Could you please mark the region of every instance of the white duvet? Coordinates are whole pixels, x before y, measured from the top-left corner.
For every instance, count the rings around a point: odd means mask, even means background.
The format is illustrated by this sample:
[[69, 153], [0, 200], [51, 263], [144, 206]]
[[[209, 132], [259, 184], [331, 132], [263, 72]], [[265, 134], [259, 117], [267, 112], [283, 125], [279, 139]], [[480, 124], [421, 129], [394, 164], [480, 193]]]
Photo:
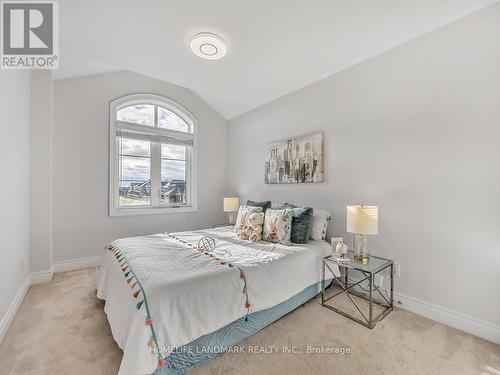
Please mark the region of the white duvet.
[[[215, 331], [247, 314], [246, 301], [247, 295], [250, 306], [250, 313], [270, 308], [290, 298], [312, 284], [321, 281], [321, 258], [330, 252], [330, 247], [325, 241], [312, 241], [304, 245], [287, 246], [263, 242], [251, 243], [239, 240], [230, 227], [210, 230], [174, 233], [176, 239], [169, 235], [159, 235], [128, 238], [115, 241], [111, 245], [123, 252], [145, 291], [158, 342], [164, 358], [175, 348], [189, 343], [197, 338]], [[98, 298], [106, 300], [105, 309], [115, 341], [124, 352], [119, 375], [151, 374], [157, 369], [158, 356], [147, 346], [152, 334], [146, 324], [144, 307], [137, 309], [136, 304], [143, 298], [131, 296], [138, 287], [131, 289], [116, 258], [109, 250], [105, 250], [102, 260], [97, 293]], [[207, 235], [216, 240], [215, 254], [224, 264], [201, 252], [194, 250], [188, 243], [196, 246], [200, 238]], [[244, 272], [248, 293], [242, 292], [245, 280], [241, 278], [240, 269]], [[229, 268], [227, 262], [234, 266]]]

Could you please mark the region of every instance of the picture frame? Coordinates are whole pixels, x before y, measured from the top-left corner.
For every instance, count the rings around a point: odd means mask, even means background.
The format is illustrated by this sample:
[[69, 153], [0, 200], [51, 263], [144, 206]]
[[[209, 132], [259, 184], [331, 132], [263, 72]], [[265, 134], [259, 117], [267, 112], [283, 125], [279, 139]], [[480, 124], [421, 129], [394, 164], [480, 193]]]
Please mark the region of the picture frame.
[[324, 136], [322, 131], [296, 136], [266, 144], [265, 151], [265, 184], [271, 184], [319, 183], [324, 181]]

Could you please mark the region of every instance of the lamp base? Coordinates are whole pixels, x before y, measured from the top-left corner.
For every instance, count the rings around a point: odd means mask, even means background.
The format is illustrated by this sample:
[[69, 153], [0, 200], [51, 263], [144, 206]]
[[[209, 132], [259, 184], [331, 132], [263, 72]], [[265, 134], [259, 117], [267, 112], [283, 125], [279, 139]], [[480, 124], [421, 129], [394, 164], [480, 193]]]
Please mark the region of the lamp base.
[[229, 223], [230, 225], [234, 225], [235, 224], [234, 213], [229, 213]]
[[369, 260], [369, 256], [365, 255], [355, 255], [354, 258], [355, 261], [359, 263], [366, 264], [367, 264]]
[[356, 234], [354, 238], [354, 244], [353, 248], [354, 256], [354, 260], [360, 263], [366, 264], [369, 260], [370, 253], [369, 248], [369, 244], [367, 235], [361, 234]]

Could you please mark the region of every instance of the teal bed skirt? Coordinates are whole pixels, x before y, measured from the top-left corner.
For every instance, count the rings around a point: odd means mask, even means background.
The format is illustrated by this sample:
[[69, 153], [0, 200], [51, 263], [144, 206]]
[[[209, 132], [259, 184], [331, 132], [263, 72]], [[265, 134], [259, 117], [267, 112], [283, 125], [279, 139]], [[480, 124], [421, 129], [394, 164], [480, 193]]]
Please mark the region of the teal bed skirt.
[[180, 347], [166, 358], [167, 362], [165, 366], [155, 371], [154, 375], [178, 375], [183, 374], [196, 366], [206, 362], [239, 343], [243, 340], [251, 336], [306, 302], [321, 292], [321, 282], [312, 285], [308, 287], [301, 292], [287, 300], [271, 308], [265, 310], [250, 314], [247, 322], [244, 317], [233, 322], [210, 334], [201, 337], [184, 346]]

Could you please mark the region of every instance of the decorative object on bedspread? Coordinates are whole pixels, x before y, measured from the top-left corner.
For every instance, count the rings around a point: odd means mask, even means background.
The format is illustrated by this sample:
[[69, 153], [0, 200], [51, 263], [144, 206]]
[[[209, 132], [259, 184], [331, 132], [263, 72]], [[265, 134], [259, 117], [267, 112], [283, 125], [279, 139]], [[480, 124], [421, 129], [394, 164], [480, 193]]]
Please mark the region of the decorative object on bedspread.
[[244, 225], [246, 225], [248, 218], [252, 213], [259, 212], [263, 212], [263, 211], [262, 207], [244, 206], [240, 206], [237, 217], [236, 222], [234, 229], [234, 232], [238, 233], [238, 231], [242, 229]]
[[291, 231], [292, 222], [293, 214], [292, 209], [287, 208], [279, 210], [272, 209], [268, 209], [265, 214], [264, 231], [264, 240], [269, 242], [282, 243], [280, 244], [290, 245]]
[[210, 252], [214, 250], [216, 246], [216, 242], [215, 241], [212, 237], [207, 236], [203, 236], [198, 242], [198, 249], [199, 249], [205, 252]]
[[270, 143], [266, 145], [265, 154], [265, 183], [270, 184], [293, 183], [305, 183], [324, 182], [323, 147], [323, 132], [317, 132]]
[[238, 237], [243, 240], [249, 240], [252, 242], [256, 242], [262, 240], [263, 227], [265, 214], [261, 212], [260, 214], [256, 212], [251, 214], [248, 218], [246, 224], [238, 232]]

